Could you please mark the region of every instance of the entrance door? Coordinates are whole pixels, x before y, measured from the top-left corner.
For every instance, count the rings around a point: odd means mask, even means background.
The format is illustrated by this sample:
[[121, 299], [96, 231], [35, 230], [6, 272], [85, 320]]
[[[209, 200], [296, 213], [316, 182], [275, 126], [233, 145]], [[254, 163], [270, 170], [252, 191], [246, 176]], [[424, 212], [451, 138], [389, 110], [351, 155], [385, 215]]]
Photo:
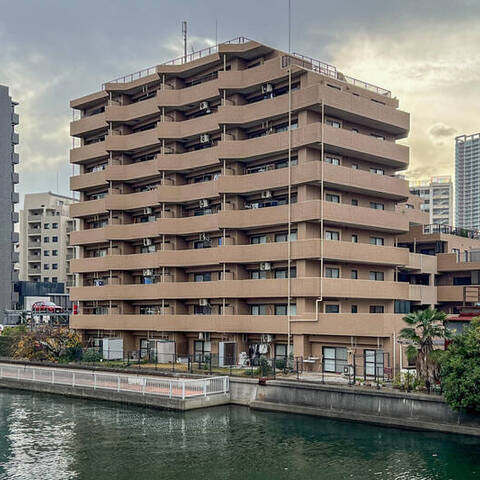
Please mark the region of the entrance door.
[[344, 368], [347, 364], [347, 349], [343, 347], [323, 347], [323, 368], [325, 372], [338, 373], [343, 373]]
[[236, 342], [219, 342], [219, 367], [235, 365], [236, 361]]
[[383, 378], [384, 370], [384, 350], [364, 350], [364, 362], [365, 376], [369, 376], [377, 378]]

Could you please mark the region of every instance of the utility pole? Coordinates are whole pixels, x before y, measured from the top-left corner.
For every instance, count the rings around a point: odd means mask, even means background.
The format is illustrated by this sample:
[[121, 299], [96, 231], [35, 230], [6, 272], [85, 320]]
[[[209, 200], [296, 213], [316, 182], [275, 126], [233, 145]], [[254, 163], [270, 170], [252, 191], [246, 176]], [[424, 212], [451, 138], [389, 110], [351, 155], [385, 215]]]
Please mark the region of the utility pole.
[[187, 61], [187, 21], [182, 21], [182, 29], [184, 48], [184, 63], [188, 62]]

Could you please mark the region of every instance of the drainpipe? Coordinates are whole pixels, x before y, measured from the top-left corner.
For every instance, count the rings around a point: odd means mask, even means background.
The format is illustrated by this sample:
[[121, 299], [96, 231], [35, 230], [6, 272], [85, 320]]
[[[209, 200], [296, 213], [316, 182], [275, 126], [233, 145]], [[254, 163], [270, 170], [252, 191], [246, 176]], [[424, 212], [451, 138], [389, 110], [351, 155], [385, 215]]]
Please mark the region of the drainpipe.
[[291, 207], [291, 161], [292, 139], [292, 132], [291, 128], [292, 118], [292, 93], [291, 89], [292, 85], [292, 74], [291, 65], [289, 61], [288, 80], [288, 86], [289, 90], [288, 95], [288, 219], [287, 242], [287, 358], [289, 358], [292, 352], [291, 341], [291, 280], [291, 218], [292, 214]]

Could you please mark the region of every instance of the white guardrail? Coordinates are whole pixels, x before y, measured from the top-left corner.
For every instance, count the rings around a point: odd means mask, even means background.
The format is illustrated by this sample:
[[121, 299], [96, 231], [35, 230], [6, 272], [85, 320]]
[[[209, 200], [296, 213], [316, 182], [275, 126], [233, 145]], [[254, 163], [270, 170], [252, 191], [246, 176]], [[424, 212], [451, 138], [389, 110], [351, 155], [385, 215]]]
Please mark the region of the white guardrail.
[[173, 379], [121, 374], [95, 372], [43, 367], [35, 367], [24, 365], [0, 364], [0, 378], [14, 379], [26, 381], [64, 385], [75, 387], [85, 387], [94, 389], [103, 389], [121, 392], [133, 392], [137, 393], [184, 399], [221, 393], [227, 393], [229, 389], [229, 377], [225, 376], [196, 379]]

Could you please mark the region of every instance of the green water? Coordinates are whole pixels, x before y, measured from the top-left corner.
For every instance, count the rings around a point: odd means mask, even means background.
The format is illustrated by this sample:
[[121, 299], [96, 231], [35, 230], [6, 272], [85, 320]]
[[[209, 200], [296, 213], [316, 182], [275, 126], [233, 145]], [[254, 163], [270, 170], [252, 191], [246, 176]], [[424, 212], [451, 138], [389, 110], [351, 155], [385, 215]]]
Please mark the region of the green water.
[[404, 431], [295, 415], [257, 412], [241, 407], [219, 407], [185, 414], [23, 392], [0, 390], [0, 479], [130, 479], [224, 480], [235, 479], [416, 479], [480, 479], [480, 440], [466, 437]]

